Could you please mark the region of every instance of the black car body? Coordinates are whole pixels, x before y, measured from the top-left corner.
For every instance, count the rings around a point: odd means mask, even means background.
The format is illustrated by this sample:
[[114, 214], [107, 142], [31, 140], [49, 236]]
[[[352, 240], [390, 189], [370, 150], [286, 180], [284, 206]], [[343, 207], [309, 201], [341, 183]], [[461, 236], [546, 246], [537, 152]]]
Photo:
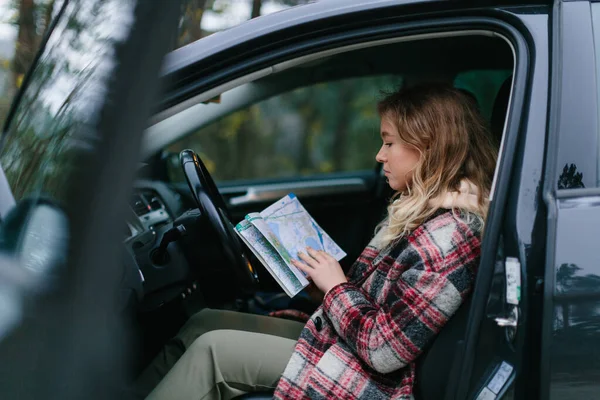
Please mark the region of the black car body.
[[[501, 147], [475, 291], [470, 299], [421, 360], [417, 395], [421, 398], [471, 399], [600, 398], [600, 286], [598, 241], [600, 236], [599, 74], [600, 4], [588, 1], [522, 2], [354, 0], [316, 2], [253, 20], [168, 53], [176, 25], [179, 2], [65, 1], [5, 125], [0, 160], [3, 171], [0, 187], [1, 242], [6, 256], [0, 274], [7, 305], [2, 326], [0, 389], [3, 398], [110, 398], [130, 371], [138, 370], [191, 313], [206, 305], [251, 310], [252, 291], [235, 280], [224, 266], [219, 244], [201, 216], [184, 210], [197, 207], [185, 181], [176, 178], [170, 151], [179, 150], [194, 133], [258, 103], [307, 87], [359, 81], [382, 76], [400, 77], [405, 85], [434, 79], [456, 83], [458, 78], [497, 83], [474, 94], [488, 115]], [[222, 155], [215, 156], [219, 190], [227, 203], [233, 222], [294, 190], [311, 213], [352, 258], [358, 255], [384, 211], [389, 194], [373, 157], [372, 166], [279, 174], [270, 163], [264, 176], [235, 175], [244, 164]], [[176, 224], [193, 224], [193, 233], [168, 245], [170, 260], [160, 262], [151, 255], [165, 235]], [[259, 270], [266, 291], [278, 290]], [[147, 166], [138, 170], [140, 158]]]

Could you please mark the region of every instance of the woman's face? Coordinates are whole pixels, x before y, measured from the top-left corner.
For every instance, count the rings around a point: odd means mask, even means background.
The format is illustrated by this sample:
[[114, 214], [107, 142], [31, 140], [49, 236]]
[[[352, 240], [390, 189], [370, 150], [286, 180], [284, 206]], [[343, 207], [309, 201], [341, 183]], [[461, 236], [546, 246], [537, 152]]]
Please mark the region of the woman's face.
[[376, 156], [376, 160], [383, 164], [383, 169], [386, 177], [391, 188], [397, 191], [404, 191], [411, 182], [413, 171], [419, 161], [420, 155], [416, 149], [402, 143], [397, 128], [386, 118], [382, 118], [381, 123], [380, 132], [383, 144]]

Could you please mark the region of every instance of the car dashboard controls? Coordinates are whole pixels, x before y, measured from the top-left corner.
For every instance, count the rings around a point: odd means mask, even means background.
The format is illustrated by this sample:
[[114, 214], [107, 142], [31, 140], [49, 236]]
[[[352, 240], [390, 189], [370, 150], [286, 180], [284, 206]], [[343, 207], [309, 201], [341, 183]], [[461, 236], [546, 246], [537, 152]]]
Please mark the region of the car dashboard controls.
[[169, 223], [171, 219], [164, 202], [156, 191], [152, 189], [143, 189], [135, 192], [130, 201], [130, 206], [144, 228], [149, 229]]
[[166, 231], [163, 235], [161, 239], [160, 243], [151, 253], [151, 259], [153, 264], [159, 266], [166, 265], [170, 260], [168, 249], [168, 245], [176, 241], [187, 234], [184, 225], [180, 224]]

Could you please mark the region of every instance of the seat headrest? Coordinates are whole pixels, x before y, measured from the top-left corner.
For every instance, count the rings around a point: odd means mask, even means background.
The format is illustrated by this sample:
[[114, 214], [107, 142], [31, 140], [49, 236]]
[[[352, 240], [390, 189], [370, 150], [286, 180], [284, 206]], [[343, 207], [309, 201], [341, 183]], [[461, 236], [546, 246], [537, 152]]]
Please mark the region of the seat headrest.
[[497, 94], [492, 111], [490, 122], [491, 131], [493, 136], [498, 144], [501, 142], [506, 115], [511, 92], [513, 76], [511, 75], [505, 79]]

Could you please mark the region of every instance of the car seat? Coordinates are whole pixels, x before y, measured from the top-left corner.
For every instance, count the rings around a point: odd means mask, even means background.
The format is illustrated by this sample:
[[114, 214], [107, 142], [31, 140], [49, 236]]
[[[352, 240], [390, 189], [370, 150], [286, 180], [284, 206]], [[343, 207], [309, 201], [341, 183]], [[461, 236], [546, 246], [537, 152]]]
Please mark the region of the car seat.
[[505, 79], [496, 96], [494, 103], [490, 120], [490, 126], [491, 132], [498, 145], [501, 143], [502, 136], [511, 92], [513, 76], [511, 75]]
[[[415, 400], [442, 400], [454, 392], [453, 388], [459, 379], [459, 358], [455, 356], [461, 351], [466, 330], [471, 301], [470, 296], [443, 328], [434, 340], [417, 359], [416, 364], [417, 369], [414, 390]], [[491, 132], [498, 144], [501, 142], [512, 85], [512, 74], [503, 83], [496, 96], [490, 121]], [[239, 400], [261, 400], [272, 399], [274, 392], [254, 392], [235, 398]]]
[[[434, 340], [418, 358], [416, 363], [417, 367], [414, 395], [416, 400], [443, 400], [446, 392], [451, 388], [458, 379], [458, 368], [455, 368], [458, 360], [455, 356], [460, 350], [466, 329], [468, 315], [471, 302], [469, 298], [443, 328]], [[274, 392], [254, 392], [237, 397], [236, 400], [261, 400], [272, 399]]]

